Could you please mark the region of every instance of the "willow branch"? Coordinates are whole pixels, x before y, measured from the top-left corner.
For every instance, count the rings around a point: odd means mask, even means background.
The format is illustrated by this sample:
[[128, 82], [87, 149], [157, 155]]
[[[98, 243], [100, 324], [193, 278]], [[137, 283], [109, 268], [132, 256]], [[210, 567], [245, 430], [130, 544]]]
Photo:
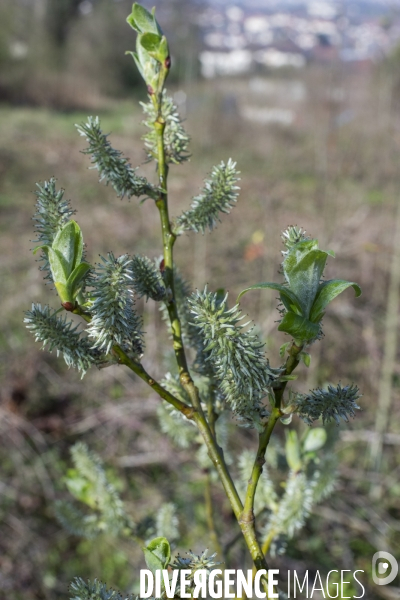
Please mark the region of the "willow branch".
[[282, 415], [281, 410], [274, 408], [268, 420], [267, 426], [259, 436], [259, 441], [258, 448], [251, 475], [249, 480], [245, 498], [244, 509], [241, 518], [242, 520], [251, 522], [255, 520], [254, 513], [254, 504], [257, 487], [263, 468], [265, 461], [265, 455], [271, 436], [273, 430], [278, 420]]
[[[112, 351], [118, 358], [120, 364], [123, 364], [134, 372], [153, 389], [157, 392], [159, 396], [177, 409], [189, 419], [193, 419], [194, 409], [174, 396], [146, 372], [142, 364], [135, 361], [127, 355], [121, 347], [117, 345], [113, 345]], [[78, 305], [72, 312], [82, 317], [86, 322], [90, 322], [91, 318], [90, 314], [86, 312]]]
[[151, 387], [153, 390], [157, 392], [160, 397], [166, 401], [183, 414], [189, 419], [194, 419], [194, 409], [175, 397], [148, 374], [141, 363], [138, 363], [133, 360], [118, 346], [114, 346], [113, 349], [114, 354], [118, 356], [120, 364], [123, 364], [129, 368]]
[[[254, 507], [255, 497], [259, 480], [262, 472], [265, 461], [265, 455], [271, 436], [273, 430], [282, 413], [280, 409], [283, 395], [287, 382], [283, 381], [274, 390], [275, 404], [264, 430], [259, 436], [259, 441], [258, 448], [246, 492], [243, 513], [241, 517], [242, 522], [254, 523]], [[290, 375], [299, 363], [298, 355], [302, 351], [303, 347], [297, 345], [293, 342], [290, 348], [284, 371], [282, 375]]]
[[[170, 298], [166, 303], [172, 331], [173, 345], [181, 383], [188, 394], [195, 411], [193, 417], [207, 447], [208, 453], [216, 469], [237, 520], [240, 526], [256, 569], [268, 569], [264, 556], [255, 534], [254, 523], [251, 524], [241, 520], [243, 506], [223, 456], [222, 450], [218, 445], [202, 409], [198, 390], [193, 381], [189, 371], [182, 336], [180, 321], [175, 300], [174, 281], [173, 249], [176, 237], [172, 230], [169, 218], [167, 185], [168, 169], [165, 158], [164, 140], [165, 122], [161, 113], [161, 96], [152, 93], [152, 99], [158, 115], [154, 125], [157, 138], [158, 168], [159, 184], [162, 191], [155, 202], [160, 214], [162, 233], [165, 276], [165, 283], [170, 292]], [[261, 579], [268, 598], [267, 583], [267, 577]]]

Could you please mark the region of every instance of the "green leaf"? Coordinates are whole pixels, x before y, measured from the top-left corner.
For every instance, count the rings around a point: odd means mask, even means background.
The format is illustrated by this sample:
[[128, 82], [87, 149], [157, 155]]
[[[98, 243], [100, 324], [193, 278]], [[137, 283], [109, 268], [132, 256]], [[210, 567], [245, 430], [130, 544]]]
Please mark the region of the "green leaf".
[[68, 285], [58, 281], [59, 282], [55, 281], [54, 284], [58, 294], [62, 303], [73, 303], [74, 301], [73, 295]]
[[283, 331], [291, 335], [295, 339], [303, 342], [308, 341], [316, 337], [319, 332], [319, 324], [313, 323], [304, 317], [302, 317], [291, 312], [286, 312], [278, 328], [279, 331]]
[[306, 254], [310, 252], [311, 250], [318, 249], [318, 241], [314, 239], [310, 240], [304, 240], [299, 242], [293, 246], [285, 258], [283, 262], [283, 270], [286, 278], [288, 279], [290, 275], [293, 270]]
[[132, 14], [131, 14], [126, 18], [126, 22], [136, 31], [139, 31], [138, 27], [134, 19]]
[[163, 565], [163, 569], [167, 567], [170, 561], [171, 557], [171, 552], [170, 545], [168, 541], [165, 537], [157, 537], [150, 541], [151, 542], [147, 545], [147, 549], [157, 556], [164, 566]]
[[155, 554], [144, 547], [143, 550], [145, 561], [147, 566], [152, 572], [154, 574], [159, 570], [163, 570], [164, 566], [162, 562]]
[[296, 380], [298, 376], [296, 375], [282, 375], [275, 381], [280, 382], [285, 382], [292, 381]]
[[325, 429], [321, 427], [314, 427], [309, 430], [303, 443], [303, 452], [313, 452], [322, 448], [325, 444], [327, 440], [327, 434]]
[[80, 227], [75, 221], [71, 221], [75, 228], [75, 255], [74, 259], [73, 268], [74, 269], [81, 263], [83, 255], [84, 244], [83, 239], [83, 235]]
[[50, 247], [47, 252], [48, 259], [50, 264], [53, 280], [55, 282], [66, 284], [68, 276], [68, 266], [62, 255]]
[[52, 244], [52, 249], [62, 256], [65, 267], [67, 278], [74, 269], [81, 261], [83, 253], [83, 238], [81, 230], [78, 224], [74, 221], [69, 221], [57, 234]]
[[141, 43], [142, 34], [139, 34], [137, 41], [137, 60], [141, 66], [140, 72], [146, 83], [149, 86], [155, 91], [157, 88], [159, 81], [159, 67], [156, 60], [149, 54], [145, 48]]
[[146, 10], [144, 7], [137, 3], [133, 3], [132, 12], [127, 18], [127, 23], [135, 30], [140, 33], [144, 33], [149, 32], [157, 34], [162, 34], [161, 30], [153, 14]]
[[281, 358], [284, 358], [287, 348], [290, 346], [291, 342], [286, 342], [281, 346], [279, 350], [279, 354]]
[[143, 548], [144, 555], [146, 564], [150, 570], [154, 573], [158, 570], [166, 569], [170, 561], [171, 555], [170, 545], [167, 539], [163, 537], [159, 537], [152, 540], [148, 545], [149, 546]]
[[318, 290], [311, 310], [310, 317], [312, 321], [316, 322], [320, 315], [328, 304], [337, 296], [348, 288], [353, 287], [355, 291], [355, 296], [358, 297], [361, 295], [361, 289], [357, 283], [343, 280], [329, 280], [321, 283]]
[[283, 285], [276, 283], [267, 282], [255, 284], [243, 290], [239, 295], [236, 302], [239, 302], [241, 297], [250, 290], [269, 289], [273, 289], [279, 292], [283, 303], [283, 297], [286, 299], [298, 309], [301, 310], [301, 306], [295, 294], [287, 287]]
[[159, 48], [159, 53], [160, 59], [158, 60], [164, 64], [165, 64], [165, 60], [169, 57], [169, 48], [166, 36], [162, 36], [161, 41]]
[[138, 37], [141, 45], [151, 57], [155, 59], [163, 65], [169, 54], [168, 45], [165, 36], [161, 37], [160, 35], [152, 33], [146, 33]]
[[291, 289], [298, 299], [302, 309], [302, 314], [308, 318], [312, 305], [315, 299], [328, 256], [326, 252], [316, 249], [312, 249], [293, 267], [288, 275], [288, 281]]
[[156, 57], [153, 55], [157, 53], [161, 42], [161, 36], [155, 33], [143, 33], [140, 37], [140, 43], [151, 56], [154, 58]]
[[32, 251], [33, 255], [37, 255], [35, 254], [40, 250], [44, 251], [47, 257], [48, 253], [49, 245], [37, 245]]
[[311, 367], [310, 366], [311, 360], [311, 356], [309, 353], [305, 352], [301, 352], [299, 356], [302, 361], [307, 368]]
[[75, 298], [77, 293], [79, 290], [79, 286], [82, 281], [86, 276], [91, 269], [91, 265], [85, 262], [82, 262], [75, 268], [69, 277], [67, 281], [67, 285], [71, 292], [73, 297]]
[[125, 54], [128, 54], [132, 56], [139, 72], [143, 79], [145, 80], [145, 74], [139, 59], [137, 53], [132, 51], [126, 51]]
[[293, 430], [286, 432], [286, 442], [285, 449], [286, 459], [290, 469], [296, 473], [302, 469], [302, 464], [300, 452], [300, 446], [297, 434], [297, 432]]

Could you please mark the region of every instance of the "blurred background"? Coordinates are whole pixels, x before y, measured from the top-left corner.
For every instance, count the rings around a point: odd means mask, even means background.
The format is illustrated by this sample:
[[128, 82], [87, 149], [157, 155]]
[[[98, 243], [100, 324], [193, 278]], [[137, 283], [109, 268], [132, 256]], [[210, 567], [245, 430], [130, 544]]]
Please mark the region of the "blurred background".
[[[190, 163], [170, 169], [171, 214], [176, 215], [186, 208], [214, 164], [233, 157], [242, 175], [239, 204], [211, 236], [184, 235], [176, 245], [176, 263], [193, 286], [229, 289], [231, 301], [249, 283], [277, 280], [282, 246], [279, 233], [289, 225], [299, 225], [337, 255], [328, 265], [327, 276], [358, 281], [364, 294], [357, 302], [349, 292], [333, 302], [324, 321], [325, 338], [312, 347], [312, 366], [298, 380], [303, 391], [328, 382], [357, 383], [364, 394], [356, 420], [334, 431], [340, 467], [336, 492], [318, 508], [278, 565], [292, 569], [361, 569], [370, 574], [373, 552], [387, 549], [400, 559], [400, 374], [398, 340], [400, 292], [400, 6], [397, 0], [257, 1], [155, 0], [158, 18], [170, 42], [173, 66], [168, 85], [192, 138]], [[139, 102], [146, 99], [145, 90], [131, 58], [123, 53], [134, 49], [135, 35], [125, 21], [132, 4], [125, 0], [2, 0], [0, 4], [0, 141], [1, 280], [0, 395], [0, 599], [49, 600], [68, 597], [68, 584], [73, 576], [99, 577], [119, 588], [131, 588], [143, 563], [140, 548], [105, 537], [92, 542], [68, 535], [54, 517], [53, 500], [68, 496], [62, 478], [71, 463], [68, 448], [81, 439], [105, 459], [134, 519], [156, 514], [163, 502], [174, 502], [180, 518], [180, 550], [211, 548], [203, 502], [204, 477], [189, 452], [177, 449], [159, 430], [156, 412], [159, 401], [142, 383], [118, 366], [91, 372], [82, 380], [53, 355], [42, 353], [21, 321], [33, 301], [58, 305], [57, 296], [44, 285], [31, 251], [35, 183], [55, 176], [77, 210], [91, 262], [108, 251], [146, 254], [152, 258], [161, 255], [158, 215], [151, 202], [117, 200], [112, 190], [98, 183], [74, 126], [90, 115], [99, 115], [114, 147], [121, 149], [150, 178], [154, 178], [154, 166], [146, 164], [140, 137], [144, 132]], [[277, 312], [274, 294], [255, 292], [242, 300], [246, 311], [257, 323], [273, 366], [279, 364], [278, 348], [287, 338], [276, 331]], [[159, 379], [170, 367], [161, 349], [167, 337], [158, 307], [151, 301], [137, 304], [144, 317], [147, 345], [143, 364]], [[223, 544], [228, 545], [238, 532], [218, 484], [211, 491], [221, 516], [219, 526]], [[392, 586], [368, 587], [367, 598], [399, 598], [399, 578]], [[235, 446], [254, 448], [255, 433], [240, 430], [235, 436]], [[239, 543], [232, 551], [230, 565], [243, 569], [244, 552]]]

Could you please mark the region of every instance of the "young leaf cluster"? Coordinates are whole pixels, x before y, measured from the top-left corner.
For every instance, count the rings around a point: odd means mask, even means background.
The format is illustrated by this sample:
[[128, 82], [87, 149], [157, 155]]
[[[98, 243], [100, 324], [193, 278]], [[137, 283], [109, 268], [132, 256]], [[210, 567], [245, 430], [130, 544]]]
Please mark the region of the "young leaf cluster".
[[236, 169], [236, 163], [229, 159], [227, 163], [221, 162], [220, 165], [213, 168], [210, 179], [205, 180], [202, 192], [192, 200], [191, 208], [187, 211], [177, 218], [177, 231], [190, 230], [203, 233], [208, 229], [212, 231], [220, 220], [220, 213], [229, 213], [236, 203], [238, 195], [239, 188], [236, 184], [239, 180], [239, 173]]
[[155, 7], [151, 13], [138, 3], [134, 3], [131, 14], [127, 17], [128, 24], [138, 33], [136, 41], [136, 52], [127, 52], [127, 54], [131, 54], [139, 71], [146, 83], [149, 93], [159, 96], [162, 92], [165, 81], [169, 71], [171, 60], [170, 62], [168, 43], [155, 17]]
[[90, 308], [92, 319], [87, 330], [89, 337], [93, 339], [93, 347], [101, 349], [105, 354], [109, 353], [113, 345], [118, 345], [134, 356], [140, 356], [143, 351], [143, 336], [141, 319], [135, 311], [132, 290], [132, 282], [133, 278], [131, 269], [132, 261], [126, 254], [116, 258], [110, 251], [107, 258], [101, 257], [102, 263], [97, 266], [91, 284], [93, 288], [91, 294], [93, 302]]
[[132, 167], [127, 158], [123, 157], [122, 153], [112, 147], [107, 135], [103, 133], [100, 125], [100, 121], [98, 117], [88, 117], [87, 122], [76, 126], [80, 135], [85, 138], [88, 143], [88, 147], [81, 152], [91, 155], [92, 168], [97, 169], [99, 173], [99, 180], [111, 184], [119, 197], [146, 196], [156, 199], [158, 197], [160, 190], [148, 182], [147, 178], [136, 175], [135, 171]]
[[353, 286], [356, 296], [361, 295], [361, 290], [357, 283], [340, 280], [321, 281], [328, 256], [333, 256], [333, 252], [319, 250], [317, 239], [306, 239], [301, 231], [296, 228], [292, 228], [283, 234], [286, 240], [287, 252], [284, 252], [283, 273], [285, 280], [283, 284], [268, 282], [253, 285], [241, 292], [238, 299], [247, 292], [254, 289], [273, 289], [279, 292], [281, 301], [283, 305], [282, 318], [278, 329], [291, 335], [299, 346], [310, 343], [321, 336], [321, 321], [325, 313], [325, 308], [333, 299], [348, 288]]
[[98, 349], [93, 348], [87, 337], [82, 337], [78, 330], [79, 326], [74, 326], [73, 321], [67, 321], [66, 316], [62, 317], [56, 316], [56, 312], [47, 305], [43, 307], [39, 304], [32, 304], [32, 309], [26, 312], [24, 323], [34, 336], [36, 341], [42, 342], [42, 349], [46, 348], [50, 352], [56, 350], [57, 356], [61, 353], [68, 367], [74, 367], [81, 371], [83, 376], [92, 365], [99, 365], [103, 363], [102, 354]]
[[[35, 224], [34, 228], [36, 235], [35, 243], [46, 246], [51, 246], [56, 235], [63, 226], [66, 225], [75, 212], [70, 206], [70, 202], [64, 199], [64, 189], [56, 190], [56, 178], [50, 178], [49, 181], [45, 181], [43, 185], [37, 184], [38, 189], [35, 193], [36, 197], [36, 211], [33, 217]], [[52, 281], [50, 266], [47, 255], [42, 252], [39, 260], [45, 263], [40, 266], [40, 270], [45, 272], [45, 280]]]
[[75, 306], [75, 301], [81, 290], [85, 280], [92, 266], [83, 260], [84, 246], [82, 232], [78, 224], [73, 220], [67, 222], [58, 232], [53, 240], [51, 245], [46, 245], [35, 248], [34, 253], [40, 249], [44, 252], [47, 257], [50, 267], [52, 278], [56, 289], [63, 305], [67, 307], [71, 310]]

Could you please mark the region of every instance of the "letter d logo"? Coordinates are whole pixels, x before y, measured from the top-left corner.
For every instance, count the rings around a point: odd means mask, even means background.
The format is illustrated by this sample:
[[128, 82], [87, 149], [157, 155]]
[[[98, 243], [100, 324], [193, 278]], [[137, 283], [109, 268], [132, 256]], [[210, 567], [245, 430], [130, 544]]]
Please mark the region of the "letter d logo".
[[[386, 585], [392, 582], [396, 577], [399, 571], [399, 567], [397, 562], [394, 556], [387, 552], [383, 551], [378, 551], [380, 552], [375, 553], [372, 560], [372, 575], [374, 583], [378, 585]], [[378, 576], [378, 574], [381, 575], [388, 572], [389, 574], [383, 578]], [[386, 562], [381, 562], [377, 565], [377, 560], [383, 560]], [[389, 570], [389, 565], [390, 563], [391, 570]]]

